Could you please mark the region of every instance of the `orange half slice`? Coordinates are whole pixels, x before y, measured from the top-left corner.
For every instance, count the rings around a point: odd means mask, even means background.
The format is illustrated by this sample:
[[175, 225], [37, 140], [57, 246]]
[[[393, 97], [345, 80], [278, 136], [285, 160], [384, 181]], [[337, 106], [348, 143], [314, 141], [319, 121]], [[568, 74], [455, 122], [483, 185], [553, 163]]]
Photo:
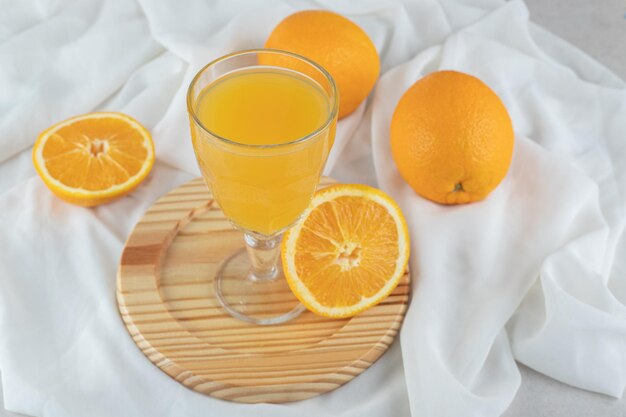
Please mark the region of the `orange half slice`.
[[70, 118], [52, 126], [40, 134], [33, 148], [33, 162], [39, 175], [50, 190], [65, 201], [82, 206], [93, 206], [110, 202], [132, 191], [144, 180], [152, 168], [155, 159], [153, 141], [147, 129], [134, 119], [122, 113], [108, 112], [95, 112]]
[[337, 318], [352, 316], [380, 302], [391, 293], [406, 272], [410, 249], [408, 229], [400, 208], [390, 197], [380, 190], [362, 185], [334, 185], [317, 192], [301, 221], [285, 234], [282, 246], [282, 259], [284, 272], [291, 289], [298, 299], [311, 311], [322, 316]]

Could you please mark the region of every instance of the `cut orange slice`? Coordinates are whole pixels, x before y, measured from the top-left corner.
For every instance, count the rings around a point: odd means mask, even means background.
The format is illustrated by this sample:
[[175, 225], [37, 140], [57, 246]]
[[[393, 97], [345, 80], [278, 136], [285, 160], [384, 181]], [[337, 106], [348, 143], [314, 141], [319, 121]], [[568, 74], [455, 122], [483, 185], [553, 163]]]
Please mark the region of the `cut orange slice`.
[[33, 148], [33, 162], [39, 175], [50, 190], [65, 201], [82, 206], [93, 206], [110, 202], [132, 191], [146, 178], [154, 163], [154, 145], [150, 134], [147, 129], [134, 119], [122, 113], [108, 112], [96, 112], [70, 118], [52, 126], [40, 134]]
[[311, 204], [304, 214], [303, 219], [285, 234], [282, 246], [282, 259], [284, 272], [288, 283], [295, 296], [311, 311], [322, 316], [336, 318], [352, 316], [378, 303], [391, 293], [405, 273], [409, 257], [409, 236], [405, 220], [400, 209], [394, 201], [382, 191], [363, 185], [334, 185], [317, 192]]

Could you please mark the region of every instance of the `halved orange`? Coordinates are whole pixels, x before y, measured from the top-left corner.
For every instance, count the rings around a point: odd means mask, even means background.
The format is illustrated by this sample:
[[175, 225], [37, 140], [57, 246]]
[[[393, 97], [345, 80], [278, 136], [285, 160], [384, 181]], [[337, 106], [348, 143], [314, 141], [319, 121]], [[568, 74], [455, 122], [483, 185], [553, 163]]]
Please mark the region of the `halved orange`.
[[352, 316], [380, 302], [392, 292], [406, 271], [410, 249], [408, 229], [400, 208], [390, 197], [380, 190], [364, 185], [346, 185], [342, 184], [328, 187], [316, 193], [302, 220], [285, 234], [282, 246], [282, 264], [287, 281], [294, 295], [311, 311], [322, 316], [336, 318]]
[[127, 194], [137, 187], [149, 173], [154, 163], [154, 146], [150, 133], [138, 121], [122, 113], [110, 112], [95, 112], [70, 118], [52, 126], [40, 134], [33, 148], [33, 162], [38, 173], [50, 190], [65, 201], [82, 206], [93, 206], [110, 202]]

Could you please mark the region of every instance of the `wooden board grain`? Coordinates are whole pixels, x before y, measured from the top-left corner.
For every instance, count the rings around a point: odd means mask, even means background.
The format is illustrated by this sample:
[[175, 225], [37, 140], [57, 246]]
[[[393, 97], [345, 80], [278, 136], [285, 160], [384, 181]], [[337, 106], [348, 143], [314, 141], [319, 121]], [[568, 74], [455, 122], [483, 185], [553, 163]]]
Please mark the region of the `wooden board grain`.
[[[191, 389], [225, 400], [249, 403], [280, 403], [306, 399], [335, 389], [363, 372], [388, 349], [399, 329], [409, 300], [409, 276], [408, 271], [392, 294], [380, 304], [352, 318], [339, 320], [320, 317], [307, 311], [293, 321], [274, 326], [258, 326], [234, 319], [221, 308], [213, 293], [213, 277], [221, 261], [243, 245], [242, 234], [232, 227], [212, 198], [203, 181], [196, 179], [175, 189], [160, 199], [149, 209], [130, 235], [120, 261], [117, 284], [117, 297], [120, 314], [135, 343], [150, 360], [170, 376]], [[323, 178], [321, 186], [332, 183], [331, 179]]]

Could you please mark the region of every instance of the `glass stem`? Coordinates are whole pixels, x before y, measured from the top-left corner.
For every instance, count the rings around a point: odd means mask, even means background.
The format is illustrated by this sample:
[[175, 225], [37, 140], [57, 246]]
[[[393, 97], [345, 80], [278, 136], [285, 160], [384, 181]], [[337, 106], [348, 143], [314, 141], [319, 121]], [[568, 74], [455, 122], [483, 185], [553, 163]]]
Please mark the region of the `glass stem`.
[[250, 280], [271, 280], [279, 276], [280, 243], [282, 238], [282, 234], [267, 236], [249, 233], [244, 233], [244, 239], [246, 243], [247, 252], [251, 262], [251, 269], [249, 273]]

